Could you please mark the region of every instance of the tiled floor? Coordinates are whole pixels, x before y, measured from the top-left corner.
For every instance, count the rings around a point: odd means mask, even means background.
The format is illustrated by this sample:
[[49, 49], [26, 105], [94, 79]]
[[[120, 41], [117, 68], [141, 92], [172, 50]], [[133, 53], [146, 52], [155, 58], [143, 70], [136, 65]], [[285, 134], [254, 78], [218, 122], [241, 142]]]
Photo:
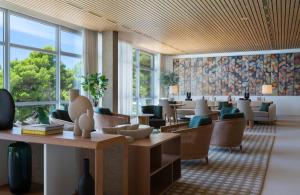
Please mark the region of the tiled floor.
[[278, 120], [277, 125], [277, 135], [274, 146], [270, 161], [269, 168], [265, 182], [265, 184], [262, 195], [300, 195], [300, 116], [298, 117], [282, 117]]

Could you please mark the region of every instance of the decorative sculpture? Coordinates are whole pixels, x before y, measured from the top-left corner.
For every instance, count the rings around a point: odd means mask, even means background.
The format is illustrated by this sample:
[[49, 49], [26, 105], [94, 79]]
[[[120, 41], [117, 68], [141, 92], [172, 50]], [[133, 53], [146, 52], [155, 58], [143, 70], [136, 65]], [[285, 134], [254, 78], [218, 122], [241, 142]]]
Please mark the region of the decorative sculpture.
[[13, 99], [10, 93], [5, 89], [0, 89], [0, 109], [2, 110], [0, 114], [0, 130], [5, 130], [12, 129], [13, 127], [13, 122], [15, 114], [15, 104]]
[[79, 96], [79, 90], [73, 89], [71, 89], [69, 93], [70, 93], [70, 101], [68, 109], [68, 112], [71, 119], [74, 123], [74, 135], [77, 136], [81, 136], [81, 135], [86, 138], [90, 137], [90, 133], [93, 129], [94, 127], [93, 112], [93, 107], [89, 99], [83, 96]]

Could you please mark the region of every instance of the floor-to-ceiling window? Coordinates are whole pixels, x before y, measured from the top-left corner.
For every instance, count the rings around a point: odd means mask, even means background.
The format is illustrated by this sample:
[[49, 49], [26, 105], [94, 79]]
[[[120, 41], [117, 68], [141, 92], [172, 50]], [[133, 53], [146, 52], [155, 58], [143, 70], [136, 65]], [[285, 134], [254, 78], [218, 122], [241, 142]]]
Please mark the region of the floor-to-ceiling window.
[[0, 10], [0, 88], [3, 88], [4, 84], [4, 71], [3, 67], [4, 61], [4, 49], [3, 51], [4, 45], [4, 25], [3, 27], [4, 21], [3, 12], [4, 11]]
[[138, 49], [134, 49], [133, 52], [133, 106], [132, 110], [133, 114], [138, 114], [140, 111], [141, 106], [153, 104], [154, 100], [154, 70], [155, 72], [154, 65], [154, 55], [150, 53], [142, 51]]
[[44, 115], [48, 115], [50, 111], [58, 107], [62, 104], [66, 104], [68, 100], [68, 91], [72, 88], [80, 88], [80, 77], [82, 74], [82, 33], [74, 30], [23, 15], [7, 10], [0, 11], [1, 17], [0, 28], [1, 32], [0, 45], [0, 80], [0, 87], [2, 86], [3, 80], [6, 81], [4, 87], [10, 91], [17, 105], [16, 112], [16, 120], [23, 121], [35, 112]]

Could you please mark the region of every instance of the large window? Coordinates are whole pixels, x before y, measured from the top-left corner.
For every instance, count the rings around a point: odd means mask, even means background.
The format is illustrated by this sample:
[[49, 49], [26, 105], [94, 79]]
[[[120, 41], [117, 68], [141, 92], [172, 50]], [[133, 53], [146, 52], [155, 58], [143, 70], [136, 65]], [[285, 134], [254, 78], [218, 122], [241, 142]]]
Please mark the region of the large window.
[[4, 45], [4, 29], [3, 24], [4, 22], [3, 11], [0, 10], [0, 88], [3, 88], [4, 84], [3, 82], [4, 77], [3, 73], [4, 74], [3, 70], [4, 58], [3, 59], [4, 53], [3, 47]]
[[[5, 10], [0, 12], [0, 28], [1, 32], [0, 45], [0, 87], [4, 86], [10, 91], [17, 105], [16, 112], [16, 120], [23, 121], [34, 114], [38, 114], [40, 119], [41, 116], [48, 116], [49, 112], [62, 104], [66, 104], [69, 99], [68, 94], [69, 89], [74, 88], [80, 89], [80, 78], [82, 74], [82, 32], [74, 30], [19, 14]], [[3, 81], [8, 81], [6, 85], [3, 85]], [[7, 33], [8, 37], [4, 37]], [[2, 71], [6, 68], [7, 71]]]
[[134, 49], [133, 52], [133, 106], [132, 110], [133, 114], [138, 114], [140, 111], [141, 106], [153, 104], [154, 98], [154, 55], [140, 50], [138, 49]]

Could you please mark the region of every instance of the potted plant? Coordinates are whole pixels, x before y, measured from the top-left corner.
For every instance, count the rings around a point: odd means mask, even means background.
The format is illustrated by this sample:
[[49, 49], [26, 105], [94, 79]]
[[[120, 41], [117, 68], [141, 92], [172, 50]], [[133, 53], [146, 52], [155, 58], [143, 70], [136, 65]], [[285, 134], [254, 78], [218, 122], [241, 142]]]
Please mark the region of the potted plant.
[[175, 72], [165, 71], [167, 72], [162, 72], [160, 78], [161, 85], [164, 86], [165, 91], [167, 91], [167, 96], [169, 99], [169, 90], [170, 86], [178, 85], [179, 80], [179, 76]]
[[96, 108], [97, 107], [100, 99], [101, 98], [104, 96], [104, 93], [107, 88], [108, 82], [108, 80], [105, 75], [103, 75], [100, 73], [94, 73], [92, 74], [88, 74], [85, 76], [83, 76], [84, 81], [81, 83], [83, 87], [83, 90], [89, 93], [92, 97], [93, 104]]

